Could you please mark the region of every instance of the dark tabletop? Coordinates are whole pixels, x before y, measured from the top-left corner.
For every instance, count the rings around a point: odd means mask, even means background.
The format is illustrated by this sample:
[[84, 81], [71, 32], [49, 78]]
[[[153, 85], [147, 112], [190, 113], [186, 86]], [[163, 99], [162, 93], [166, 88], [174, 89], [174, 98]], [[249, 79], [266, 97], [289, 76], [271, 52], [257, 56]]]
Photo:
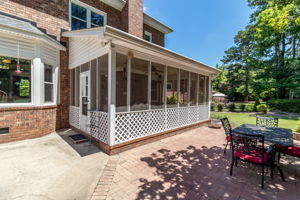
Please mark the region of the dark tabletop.
[[242, 125], [237, 127], [233, 129], [233, 132], [235, 132], [247, 134], [251, 134], [264, 135], [264, 140], [270, 142], [274, 144], [278, 144], [286, 146], [292, 146], [293, 144], [293, 137], [292, 130], [283, 128], [264, 127], [248, 124], [244, 124]]

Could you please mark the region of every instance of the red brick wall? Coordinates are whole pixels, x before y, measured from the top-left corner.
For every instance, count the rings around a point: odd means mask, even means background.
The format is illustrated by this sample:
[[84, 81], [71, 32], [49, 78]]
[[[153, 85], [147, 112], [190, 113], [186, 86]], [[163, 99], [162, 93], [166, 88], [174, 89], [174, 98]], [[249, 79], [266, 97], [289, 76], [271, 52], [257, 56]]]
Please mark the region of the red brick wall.
[[55, 131], [56, 127], [55, 120], [56, 120], [57, 110], [56, 106], [47, 106], [43, 107], [35, 107], [17, 108], [19, 107], [11, 108], [0, 108], [0, 128], [9, 127], [9, 134], [0, 134], [0, 143], [8, 142], [25, 139], [33, 138], [41, 136]]
[[123, 27], [124, 31], [125, 31], [140, 38], [143, 38], [143, 0], [127, 0], [127, 2], [125, 6], [122, 11], [122, 19]]
[[151, 27], [146, 24], [143, 24], [143, 30], [148, 32], [152, 33], [152, 42], [159, 45], [164, 47], [165, 45], [165, 37], [164, 33], [161, 32]]

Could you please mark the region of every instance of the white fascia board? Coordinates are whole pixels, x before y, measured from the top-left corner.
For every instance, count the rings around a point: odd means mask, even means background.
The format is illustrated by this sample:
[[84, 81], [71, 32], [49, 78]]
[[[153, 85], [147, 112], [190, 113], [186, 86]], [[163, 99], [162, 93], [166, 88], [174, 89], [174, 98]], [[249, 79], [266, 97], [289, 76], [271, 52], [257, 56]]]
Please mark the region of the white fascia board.
[[220, 70], [214, 68], [208, 65], [192, 59], [183, 55], [182, 55], [170, 50], [163, 47], [150, 42], [144, 40], [140, 38], [117, 29], [109, 26], [106, 26], [105, 37], [109, 37], [108, 38], [113, 40], [113, 43], [118, 43], [121, 45], [131, 46], [133, 49], [138, 47], [143, 50], [143, 52], [149, 51], [150, 52], [155, 52], [160, 55], [163, 55], [170, 58], [173, 58], [174, 61], [183, 63], [188, 64], [193, 67], [199, 69], [199, 68], [205, 71], [210, 74], [216, 74], [220, 73]]
[[3, 32], [8, 34], [17, 36], [18, 37], [26, 38], [36, 40], [40, 40], [59, 50], [65, 51], [67, 49], [57, 41], [50, 37], [45, 34], [39, 34], [26, 31], [15, 28], [9, 27], [10, 26], [0, 25], [0, 32]]
[[125, 5], [126, 4], [126, 0], [99, 0], [110, 6], [116, 9], [121, 11]]
[[173, 30], [171, 28], [157, 20], [150, 16], [145, 13], [144, 14], [143, 20], [145, 24], [153, 28], [158, 30], [163, 33], [166, 34], [173, 32]]
[[75, 37], [92, 36], [98, 36], [100, 40], [102, 38], [103, 38], [105, 30], [105, 27], [98, 27], [96, 28], [84, 29], [72, 31], [63, 32], [62, 35], [62, 36], [67, 37]]

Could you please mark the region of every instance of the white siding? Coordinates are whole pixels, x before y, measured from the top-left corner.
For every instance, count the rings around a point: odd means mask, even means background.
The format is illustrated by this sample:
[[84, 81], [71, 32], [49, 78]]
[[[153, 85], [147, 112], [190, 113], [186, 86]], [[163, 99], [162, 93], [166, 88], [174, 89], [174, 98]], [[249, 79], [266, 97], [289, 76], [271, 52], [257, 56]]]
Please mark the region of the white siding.
[[32, 41], [27, 41], [20, 39], [13, 38], [2, 35], [0, 35], [0, 55], [4, 56], [17, 57], [18, 55], [18, 43], [19, 45], [19, 57], [22, 58], [33, 59], [35, 56], [35, 43]]
[[83, 37], [78, 37], [70, 38], [69, 53], [69, 68], [73, 68], [90, 61], [106, 53], [108, 53], [108, 48], [101, 45], [101, 41], [98, 37], [94, 36], [90, 36], [90, 37], [85, 36]]

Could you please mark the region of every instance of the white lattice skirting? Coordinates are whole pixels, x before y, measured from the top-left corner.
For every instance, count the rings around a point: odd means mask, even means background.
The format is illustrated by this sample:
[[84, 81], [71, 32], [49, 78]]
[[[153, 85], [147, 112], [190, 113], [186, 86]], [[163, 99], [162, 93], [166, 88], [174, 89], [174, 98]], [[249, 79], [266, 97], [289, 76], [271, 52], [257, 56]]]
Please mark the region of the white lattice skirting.
[[197, 123], [204, 121], [209, 119], [209, 105], [201, 105], [199, 106], [188, 107], [178, 108], [172, 108], [157, 110], [143, 111], [139, 112], [119, 113], [116, 114], [115, 129], [115, 144], [116, 144], [147, 136], [158, 133]]
[[80, 109], [79, 107], [71, 106], [69, 108], [69, 121], [70, 125], [71, 125], [76, 128], [79, 129], [80, 129], [80, 119], [79, 117]]
[[95, 111], [91, 111], [90, 114], [90, 134], [95, 138], [107, 144], [108, 144], [108, 123], [108, 114], [104, 112]]

